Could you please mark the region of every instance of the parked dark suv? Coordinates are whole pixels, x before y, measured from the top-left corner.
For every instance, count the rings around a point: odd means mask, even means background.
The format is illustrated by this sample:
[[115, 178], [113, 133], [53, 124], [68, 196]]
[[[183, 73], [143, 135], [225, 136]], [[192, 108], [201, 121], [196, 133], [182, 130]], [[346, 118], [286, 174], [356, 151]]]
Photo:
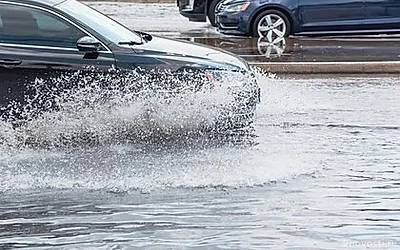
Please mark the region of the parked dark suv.
[[206, 22], [207, 16], [213, 26], [216, 26], [215, 17], [215, 12], [217, 7], [219, 3], [223, 1], [224, 0], [177, 0], [177, 5], [178, 3], [180, 13], [184, 16], [189, 18], [190, 21], [199, 22]]

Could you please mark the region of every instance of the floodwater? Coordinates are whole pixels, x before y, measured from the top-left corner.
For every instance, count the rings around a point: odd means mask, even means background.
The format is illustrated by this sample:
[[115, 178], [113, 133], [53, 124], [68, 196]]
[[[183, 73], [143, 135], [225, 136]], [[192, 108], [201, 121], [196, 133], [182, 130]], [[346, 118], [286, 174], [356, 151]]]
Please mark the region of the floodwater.
[[[97, 88], [75, 93], [64, 93], [67, 100], [65, 109], [32, 121], [26, 126], [14, 130], [8, 122], [0, 122], [0, 249], [238, 249], [400, 249], [400, 125], [399, 76], [297, 76], [275, 77], [259, 76], [262, 95], [253, 125], [245, 129], [211, 134], [203, 133], [201, 126], [210, 126], [218, 111], [215, 104], [223, 105], [226, 100], [222, 94], [185, 96], [166, 102], [157, 98], [151, 100], [151, 123], [146, 122], [149, 102], [133, 101], [126, 91], [105, 92], [123, 102], [103, 105]], [[351, 55], [352, 60], [381, 60], [383, 55], [397, 59], [397, 40], [360, 42], [353, 40], [333, 43], [321, 40], [286, 40], [276, 45], [244, 38], [221, 36], [207, 23], [191, 23], [179, 15], [175, 4], [142, 4], [97, 2], [90, 5], [135, 29], [205, 43], [232, 51], [251, 61], [274, 60], [289, 61], [301, 58], [331, 60], [333, 56]], [[152, 21], [143, 23], [151, 15]]]
[[[207, 119], [208, 112], [193, 116], [216, 97], [197, 97], [188, 102], [171, 104], [180, 111], [173, 113], [167, 108], [158, 109], [157, 126], [164, 136], [142, 137], [147, 130], [136, 114], [141, 106], [123, 109], [109, 119], [111, 113], [101, 105], [74, 116], [66, 112], [34, 122], [28, 127], [29, 139], [14, 131], [5, 123], [1, 124], [0, 137], [2, 144], [0, 155], [0, 249], [279, 249], [400, 249], [400, 123], [399, 78], [387, 76], [355, 76], [275, 77], [260, 76], [262, 97], [253, 126], [239, 131], [230, 131], [212, 136], [200, 133], [189, 133], [197, 130], [196, 124]], [[90, 130], [97, 143], [88, 143], [75, 134], [84, 129]], [[142, 133], [140, 137], [124, 138], [118, 124], [135, 128], [130, 133]], [[171, 126], [177, 129], [163, 131]], [[75, 140], [79, 143], [64, 143]], [[60, 133], [64, 141], [60, 144]]]

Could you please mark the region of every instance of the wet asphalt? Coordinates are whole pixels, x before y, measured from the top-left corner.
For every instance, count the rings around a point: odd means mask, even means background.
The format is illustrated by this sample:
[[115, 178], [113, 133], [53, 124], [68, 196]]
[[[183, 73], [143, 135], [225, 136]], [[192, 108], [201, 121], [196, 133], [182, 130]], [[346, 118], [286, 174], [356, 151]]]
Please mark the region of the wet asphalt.
[[220, 37], [206, 38], [208, 37], [185, 37], [184, 39], [224, 49], [232, 52], [246, 59], [249, 63], [269, 70], [276, 73], [400, 73], [400, 37], [393, 36], [389, 37], [321, 37], [317, 38], [303, 37], [292, 37], [270, 42], [265, 38], [238, 37], [221, 35]]
[[110, 2], [86, 2], [91, 6], [119, 21], [132, 29], [148, 32], [152, 34], [181, 39], [212, 46], [232, 52], [242, 57], [251, 64], [268, 70], [275, 73], [297, 73], [301, 74], [306, 73], [400, 73], [400, 34], [390, 35], [384, 34], [380, 35], [360, 36], [304, 37], [293, 36], [288, 38], [270, 41], [265, 38], [255, 38], [220, 34], [217, 29], [213, 27], [208, 23], [193, 23], [179, 14], [176, 4], [153, 4]]

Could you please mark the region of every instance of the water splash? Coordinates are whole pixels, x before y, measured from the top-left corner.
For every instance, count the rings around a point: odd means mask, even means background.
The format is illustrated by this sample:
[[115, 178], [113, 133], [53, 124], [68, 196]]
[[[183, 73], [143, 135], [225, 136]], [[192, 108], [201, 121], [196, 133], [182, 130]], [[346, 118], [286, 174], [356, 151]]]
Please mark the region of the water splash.
[[[27, 119], [25, 124], [15, 128], [10, 138], [16, 137], [15, 141], [9, 139], [10, 149], [0, 156], [0, 184], [0, 192], [27, 190], [65, 189], [70, 190], [96, 190], [108, 192], [128, 192], [134, 190], [145, 192], [162, 189], [243, 187], [262, 185], [275, 180], [283, 180], [307, 172], [315, 166], [315, 160], [306, 157], [283, 153], [276, 149], [271, 152], [262, 148], [263, 157], [259, 157], [260, 148], [257, 144], [260, 140], [255, 127], [249, 126], [242, 129], [233, 129], [222, 130], [217, 133], [212, 130], [228, 108], [232, 106], [232, 101], [240, 104], [231, 94], [232, 88], [241, 85], [231, 80], [228, 85], [218, 85], [204, 91], [188, 91], [183, 95], [178, 93], [173, 95], [162, 91], [158, 92], [152, 89], [145, 93], [132, 95], [119, 87], [112, 88], [113, 93], [107, 90], [92, 87], [78, 88], [68, 92], [56, 104], [57, 110], [50, 112], [45, 112], [34, 119]], [[260, 73], [256, 74], [265, 86], [273, 76]]]
[[211, 84], [203, 75], [190, 72], [183, 72], [178, 75], [167, 72], [154, 71], [147, 73], [132, 71], [111, 71], [107, 73], [93, 71], [89, 72], [77, 72], [50, 79], [37, 79], [30, 89], [31, 94], [23, 105], [15, 102], [9, 105], [6, 118], [2, 121], [0, 126], [5, 127], [0, 134], [0, 145], [17, 148], [27, 147], [57, 148], [57, 147], [106, 144], [121, 141], [145, 141], [202, 134], [206, 131], [225, 130], [229, 129], [235, 116], [245, 110], [250, 113], [244, 122], [251, 122], [251, 117], [254, 112], [254, 105], [248, 105], [251, 96], [246, 96], [252, 89], [246, 90], [246, 83], [249, 79], [222, 78], [218, 85]]

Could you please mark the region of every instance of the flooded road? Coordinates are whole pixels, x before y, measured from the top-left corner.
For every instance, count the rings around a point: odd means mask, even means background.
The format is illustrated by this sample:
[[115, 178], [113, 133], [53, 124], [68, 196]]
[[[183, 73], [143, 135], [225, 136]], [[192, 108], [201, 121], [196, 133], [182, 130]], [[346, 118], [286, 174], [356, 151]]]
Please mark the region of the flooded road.
[[[141, 119], [148, 111], [142, 103], [130, 103], [121, 107], [98, 105], [83, 110], [80, 104], [92, 104], [101, 98], [82, 92], [68, 99], [74, 112], [59, 112], [31, 122], [29, 126], [14, 130], [9, 123], [0, 121], [0, 249], [258, 249], [400, 249], [400, 124], [399, 77], [379, 75], [345, 76], [274, 76], [260, 75], [262, 95], [253, 125], [245, 129], [213, 134], [204, 133], [198, 129], [198, 124], [208, 124], [218, 112], [212, 109], [214, 103], [224, 104], [225, 98], [219, 94], [196, 96], [177, 99], [173, 102], [153, 101], [152, 124], [143, 123]], [[232, 51], [251, 61], [283, 61], [344, 59], [348, 54], [356, 61], [381, 60], [382, 50], [391, 61], [398, 57], [398, 38], [390, 38], [386, 41], [335, 41], [291, 38], [275, 46], [252, 39], [221, 36], [209, 24], [188, 22], [177, 14], [176, 5], [134, 5], [127, 3], [90, 3], [96, 8], [114, 17], [131, 28], [212, 45]], [[154, 17], [150, 23], [141, 21], [150, 15]], [[115, 92], [121, 98], [127, 98], [123, 93]]]
[[[22, 142], [3, 123], [0, 138], [20, 147], [2, 146], [0, 157], [0, 249], [273, 249], [364, 249], [368, 247], [378, 249], [398, 249], [400, 245], [400, 180], [400, 141], [399, 133], [400, 125], [399, 78], [390, 76], [300, 77], [273, 78], [262, 76], [260, 82], [263, 94], [261, 103], [258, 107], [254, 125], [250, 129], [212, 136], [201, 134], [191, 136], [178, 130], [167, 137], [135, 142], [119, 138], [108, 140], [105, 128], [110, 120], [103, 120], [101, 110], [84, 121], [101, 127], [93, 130], [104, 143], [93, 145], [42, 147], [21, 147]], [[45, 133], [52, 127], [58, 129], [53, 120], [36, 124], [36, 130]], [[159, 121], [168, 124], [170, 120], [165, 117]]]

